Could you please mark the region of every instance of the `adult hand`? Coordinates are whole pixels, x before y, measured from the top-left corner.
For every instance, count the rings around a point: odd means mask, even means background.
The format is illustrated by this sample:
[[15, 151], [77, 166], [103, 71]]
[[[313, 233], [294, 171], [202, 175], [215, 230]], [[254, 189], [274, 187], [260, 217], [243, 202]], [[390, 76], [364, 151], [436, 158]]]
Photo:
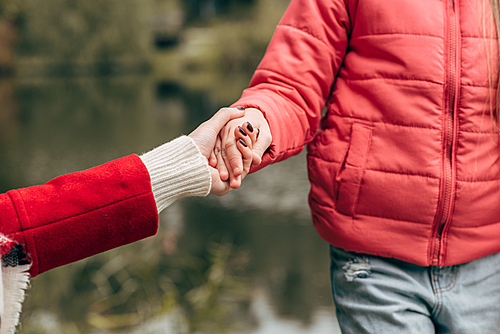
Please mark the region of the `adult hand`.
[[[229, 121], [220, 133], [221, 141], [221, 152], [217, 159], [217, 167], [222, 181], [229, 180], [229, 184], [231, 188], [235, 189], [239, 187], [243, 178], [247, 175], [252, 164], [256, 165], [260, 164], [262, 156], [272, 142], [272, 137], [268, 123], [260, 110], [253, 108], [246, 108], [244, 117]], [[252, 156], [246, 155], [244, 149], [249, 147], [242, 146], [240, 139], [244, 140], [248, 144], [250, 139], [253, 144], [252, 151]], [[244, 127], [247, 136], [239, 129]], [[224, 163], [219, 163], [222, 157]]]
[[[205, 158], [212, 160], [211, 166], [213, 163], [215, 157], [212, 153], [215, 147], [216, 141], [221, 130], [230, 120], [234, 120], [245, 115], [245, 111], [235, 108], [222, 108], [211, 118], [199, 126], [191, 133], [187, 136], [191, 137], [198, 147]], [[210, 169], [212, 180], [212, 185], [210, 193], [220, 196], [227, 194], [231, 189], [230, 185], [222, 180], [221, 180], [219, 172], [213, 167], [209, 167]]]

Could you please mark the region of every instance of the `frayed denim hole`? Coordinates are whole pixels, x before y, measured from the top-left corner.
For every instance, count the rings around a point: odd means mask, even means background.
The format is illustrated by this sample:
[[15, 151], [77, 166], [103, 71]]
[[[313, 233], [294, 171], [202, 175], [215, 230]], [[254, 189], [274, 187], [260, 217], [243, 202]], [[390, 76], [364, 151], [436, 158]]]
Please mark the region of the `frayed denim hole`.
[[365, 279], [371, 277], [371, 268], [369, 263], [369, 259], [365, 257], [359, 258], [359, 257], [354, 259], [347, 262], [341, 269], [345, 270], [344, 275], [348, 282], [352, 282], [357, 278], [361, 279]]

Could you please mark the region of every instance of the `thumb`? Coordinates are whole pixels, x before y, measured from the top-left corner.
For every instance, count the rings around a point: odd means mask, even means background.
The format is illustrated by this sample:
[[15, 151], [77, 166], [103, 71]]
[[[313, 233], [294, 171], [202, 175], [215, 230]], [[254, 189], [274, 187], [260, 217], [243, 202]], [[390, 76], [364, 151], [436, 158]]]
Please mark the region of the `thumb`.
[[253, 152], [252, 163], [254, 165], [258, 165], [261, 163], [262, 159], [262, 157], [267, 149], [268, 145], [265, 147], [260, 143], [256, 143], [253, 148], [252, 151]]
[[215, 129], [217, 133], [226, 125], [226, 123], [235, 118], [239, 118], [245, 115], [245, 109], [241, 110], [236, 108], [221, 108], [208, 122], [207, 120], [207, 125], [209, 125]]
[[272, 141], [272, 137], [270, 136], [261, 136], [261, 138], [253, 145], [252, 152], [253, 152], [252, 163], [254, 165], [258, 165], [261, 163], [263, 155], [270, 145]]
[[213, 151], [217, 136], [221, 130], [231, 119], [241, 117], [245, 114], [246, 111], [235, 108], [222, 108], [208, 120], [203, 123], [192, 132], [189, 135], [194, 141], [199, 148], [202, 154], [207, 158], [209, 158], [212, 151]]
[[262, 162], [262, 158], [258, 153], [254, 152], [253, 151], [252, 161], [252, 165], [258, 165]]
[[212, 180], [212, 184], [210, 193], [218, 196], [222, 196], [226, 194], [231, 191], [231, 187], [229, 186], [229, 182], [222, 181], [219, 174], [218, 170], [214, 168], [210, 167], [210, 171]]

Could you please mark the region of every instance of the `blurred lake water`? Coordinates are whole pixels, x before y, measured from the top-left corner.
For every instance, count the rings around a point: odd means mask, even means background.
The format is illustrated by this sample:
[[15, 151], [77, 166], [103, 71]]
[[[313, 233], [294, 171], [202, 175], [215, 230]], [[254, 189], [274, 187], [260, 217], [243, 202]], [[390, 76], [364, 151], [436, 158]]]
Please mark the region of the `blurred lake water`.
[[[153, 28], [141, 25], [152, 12], [135, 0], [127, 0], [108, 23], [106, 12], [117, 5], [112, 1], [89, 2], [80, 1], [58, 1], [65, 6], [57, 12], [49, 11], [43, 2], [23, 2], [28, 6], [20, 24], [19, 56], [15, 61], [16, 74], [0, 78], [0, 191], [43, 183], [59, 175], [91, 167], [128, 154], [145, 152], [180, 135], [189, 133], [220, 108], [236, 100], [246, 85], [288, 0], [264, 1], [239, 1], [189, 1], [198, 5], [182, 19], [182, 6], [174, 0], [148, 1], [143, 3], [161, 3], [164, 9], [155, 11]], [[224, 197], [184, 198], [161, 213], [159, 235], [45, 273], [33, 279], [24, 305], [19, 334], [123, 333], [173, 333], [324, 334], [340, 333], [330, 291], [328, 246], [314, 231], [307, 204], [308, 182], [304, 152], [297, 156], [248, 176], [241, 187]], [[213, 17], [230, 3], [241, 13], [251, 14], [247, 8], [252, 7], [254, 19], [229, 21], [221, 20], [207, 28], [199, 20]], [[144, 40], [152, 28], [158, 34], [156, 39]], [[161, 46], [161, 50], [148, 50], [153, 45]], [[183, 25], [183, 20], [194, 22], [191, 26]], [[40, 30], [44, 24], [51, 29]], [[134, 14], [140, 6], [140, 16]], [[121, 30], [129, 35], [117, 35]], [[65, 20], [56, 21], [61, 14]]]
[[[190, 331], [200, 333], [323, 333], [335, 331], [336, 326], [329, 285], [327, 244], [318, 237], [311, 223], [307, 203], [308, 186], [305, 155], [301, 154], [282, 163], [269, 167], [246, 178], [242, 187], [222, 198], [215, 197], [182, 199], [162, 213], [159, 234], [153, 238], [51, 271], [33, 279], [25, 304], [20, 333], [125, 333], [134, 331], [146, 334], [146, 328], [167, 319], [173, 319]], [[127, 154], [144, 152], [184, 133], [188, 133], [222, 106], [206, 90], [191, 91], [171, 82], [156, 82], [149, 76], [72, 79], [0, 80], [0, 99], [3, 105], [0, 135], [0, 191], [41, 183], [61, 174], [90, 167]], [[150, 333], [166, 333], [171, 331], [154, 330]]]

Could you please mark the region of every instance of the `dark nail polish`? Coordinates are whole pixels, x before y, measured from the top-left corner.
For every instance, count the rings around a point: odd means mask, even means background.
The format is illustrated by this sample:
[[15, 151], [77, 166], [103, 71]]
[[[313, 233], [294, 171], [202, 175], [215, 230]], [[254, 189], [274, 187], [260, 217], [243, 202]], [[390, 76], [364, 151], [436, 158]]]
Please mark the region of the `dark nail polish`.
[[256, 136], [256, 140], [259, 136], [260, 134], [260, 129], [258, 129], [258, 132]]
[[254, 129], [250, 122], [247, 122], [247, 127], [250, 132], [253, 132]]
[[235, 108], [239, 110], [244, 110], [247, 108], [240, 106], [236, 106]]
[[241, 134], [244, 134], [242, 135], [247, 136], [247, 134], [243, 128], [239, 126], [238, 128]]
[[243, 141], [240, 137], [238, 140], [244, 147], [248, 147], [244, 140]]

